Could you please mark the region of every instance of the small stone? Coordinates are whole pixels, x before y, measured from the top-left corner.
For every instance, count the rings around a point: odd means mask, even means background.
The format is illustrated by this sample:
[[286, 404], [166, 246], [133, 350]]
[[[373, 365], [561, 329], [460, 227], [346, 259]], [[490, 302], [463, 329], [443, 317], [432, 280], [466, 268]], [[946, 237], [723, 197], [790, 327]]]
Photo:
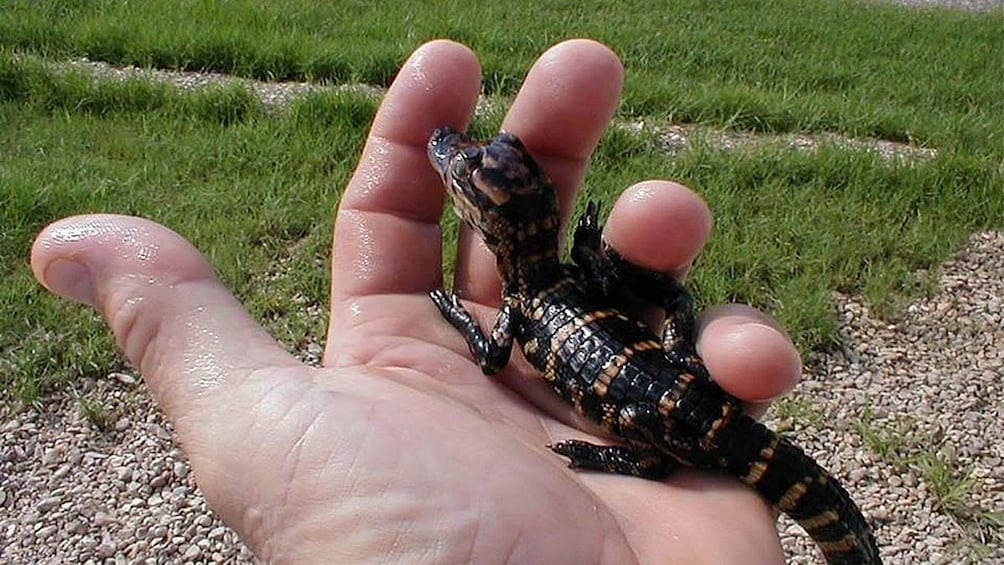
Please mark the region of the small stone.
[[59, 497], [48, 497], [41, 500], [36, 507], [40, 511], [38, 512], [46, 513], [59, 505], [61, 501]]
[[148, 433], [157, 438], [161, 440], [168, 441], [172, 439], [170, 433], [162, 426], [155, 423], [148, 426]]
[[182, 559], [186, 561], [193, 561], [199, 559], [201, 556], [202, 552], [201, 548], [194, 544], [189, 545], [182, 555]]
[[62, 450], [58, 448], [51, 448], [53, 449], [46, 450], [43, 456], [42, 461], [43, 465], [47, 466], [51, 466], [57, 463], [60, 459], [62, 455]]
[[37, 539], [43, 540], [47, 539], [53, 535], [57, 530], [57, 526], [53, 524], [44, 527], [35, 532], [35, 535]]
[[106, 559], [110, 558], [114, 556], [117, 550], [116, 546], [111, 540], [106, 538], [98, 545], [95, 551], [99, 556]]
[[124, 431], [130, 427], [131, 423], [128, 417], [123, 417], [116, 421], [115, 426], [115, 431]]
[[867, 471], [864, 467], [860, 467], [851, 470], [848, 474], [848, 481], [852, 483], [858, 483], [867, 476]]
[[107, 513], [100, 511], [96, 511], [93, 517], [92, 520], [94, 526], [101, 528], [113, 522], [111, 518]]
[[210, 526], [212, 523], [212, 518], [205, 514], [200, 514], [195, 520], [195, 524], [204, 528]]
[[136, 384], [137, 380], [135, 377], [126, 373], [119, 372], [115, 372], [108, 375], [122, 384], [127, 385], [132, 385]]
[[892, 518], [887, 508], [881, 506], [874, 509], [870, 512], [870, 515], [873, 520], [877, 522], [887, 522]]
[[176, 462], [173, 466], [173, 471], [175, 476], [181, 479], [186, 478], [189, 472], [189, 466], [183, 462]]

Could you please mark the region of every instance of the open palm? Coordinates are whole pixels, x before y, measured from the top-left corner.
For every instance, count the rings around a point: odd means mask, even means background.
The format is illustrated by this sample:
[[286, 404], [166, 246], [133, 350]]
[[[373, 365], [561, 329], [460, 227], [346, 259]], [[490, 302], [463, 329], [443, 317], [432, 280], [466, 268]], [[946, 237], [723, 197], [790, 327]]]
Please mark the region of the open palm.
[[[604, 441], [553, 396], [519, 356], [496, 379], [483, 376], [458, 333], [442, 320], [426, 293], [442, 285], [440, 217], [444, 190], [425, 157], [425, 142], [435, 126], [465, 127], [478, 97], [480, 73], [474, 54], [460, 45], [442, 41], [424, 45], [406, 62], [380, 108], [358, 168], [341, 202], [333, 245], [331, 315], [323, 369], [302, 366], [259, 327], [214, 276], [207, 262], [181, 237], [151, 222], [120, 216], [83, 216], [65, 219], [46, 228], [32, 250], [35, 275], [52, 291], [94, 305], [104, 314], [126, 354], [135, 363], [175, 428], [209, 502], [262, 559], [320, 562], [563, 563], [753, 563], [782, 561], [771, 512], [755, 493], [731, 479], [683, 471], [665, 483], [570, 470], [545, 445], [570, 437]], [[519, 135], [560, 188], [565, 221], [590, 155], [619, 100], [623, 70], [615, 55], [599, 44], [573, 40], [552, 48], [534, 65], [503, 126]], [[634, 262], [682, 275], [709, 235], [711, 217], [701, 200], [679, 184], [651, 181], [628, 189], [613, 210], [605, 237]], [[715, 308], [702, 319], [699, 348], [719, 383], [748, 401], [764, 401], [790, 388], [799, 373], [798, 357], [786, 336], [771, 320], [745, 307]], [[488, 326], [500, 294], [493, 258], [467, 231], [461, 234], [455, 287], [474, 312]]]

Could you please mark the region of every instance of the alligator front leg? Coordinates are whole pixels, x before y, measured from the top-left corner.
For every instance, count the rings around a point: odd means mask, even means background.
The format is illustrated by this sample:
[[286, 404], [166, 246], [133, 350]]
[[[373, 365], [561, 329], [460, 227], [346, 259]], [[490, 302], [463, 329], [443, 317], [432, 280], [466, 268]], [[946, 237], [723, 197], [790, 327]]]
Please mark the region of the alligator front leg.
[[515, 328], [514, 307], [510, 300], [505, 300], [497, 318], [490, 337], [486, 336], [478, 324], [460, 302], [459, 298], [453, 293], [446, 293], [442, 288], [430, 292], [430, 297], [445, 319], [461, 333], [473, 355], [486, 375], [494, 375], [508, 363], [511, 353]]

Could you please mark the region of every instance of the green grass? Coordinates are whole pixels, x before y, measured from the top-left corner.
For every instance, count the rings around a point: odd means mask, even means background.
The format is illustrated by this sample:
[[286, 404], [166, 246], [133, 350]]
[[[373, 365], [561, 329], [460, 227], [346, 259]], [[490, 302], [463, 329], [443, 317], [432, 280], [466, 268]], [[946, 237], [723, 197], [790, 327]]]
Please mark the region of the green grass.
[[819, 427], [825, 423], [825, 414], [813, 401], [801, 395], [780, 398], [771, 404], [771, 414], [777, 423], [772, 428], [779, 433], [787, 433], [799, 426]]
[[108, 432], [114, 428], [116, 420], [119, 416], [114, 409], [109, 407], [98, 393], [82, 394], [75, 392], [72, 393], [77, 405], [79, 413], [92, 425], [98, 430], [102, 432]]
[[[145, 216], [168, 225], [195, 243], [211, 260], [222, 276], [262, 319], [271, 320], [270, 329], [293, 348], [312, 335], [322, 335], [323, 320], [286, 315], [299, 307], [289, 299], [300, 292], [321, 304], [328, 285], [326, 267], [314, 264], [330, 242], [331, 218], [340, 191], [353, 167], [376, 102], [347, 95], [319, 95], [303, 100], [281, 118], [265, 113], [249, 93], [228, 88], [192, 95], [138, 81], [90, 83], [77, 76], [58, 78], [30, 62], [16, 62], [9, 57], [0, 57], [2, 128], [0, 132], [0, 220], [3, 231], [0, 259], [4, 283], [0, 288], [0, 302], [6, 314], [0, 334], [0, 387], [19, 398], [30, 399], [77, 374], [101, 375], [117, 365], [112, 341], [92, 312], [55, 300], [32, 281], [26, 259], [31, 240], [44, 225], [60, 217], [83, 212], [112, 212]], [[260, 278], [246, 275], [272, 271], [281, 260], [284, 268], [269, 278], [267, 290]], [[297, 255], [288, 256], [294, 243]]]
[[[691, 280], [702, 302], [747, 301], [778, 315], [804, 349], [826, 347], [837, 338], [831, 291], [863, 292], [877, 308], [893, 315], [902, 299], [925, 288], [912, 273], [937, 265], [975, 230], [1000, 225], [1004, 214], [1001, 61], [1001, 17], [820, 1], [808, 12], [801, 3], [677, 3], [670, 11], [629, 3], [590, 6], [442, 3], [404, 7], [355, 3], [146, 2], [5, 2], [0, 9], [0, 300], [0, 398], [29, 402], [79, 375], [103, 376], [121, 365], [106, 329], [91, 311], [55, 299], [36, 285], [25, 261], [32, 238], [46, 224], [65, 215], [95, 211], [136, 214], [170, 225], [207, 254], [223, 279], [282, 342], [293, 349], [323, 334], [325, 320], [305, 314], [304, 304], [325, 305], [328, 285], [327, 257], [333, 211], [360, 149], [376, 103], [362, 96], [321, 94], [299, 101], [287, 112], [268, 112], [243, 88], [224, 88], [188, 93], [143, 81], [95, 82], [82, 73], [55, 73], [41, 63], [80, 56], [120, 63], [225, 71], [247, 76], [387, 84], [408, 52], [430, 37], [449, 36], [474, 46], [483, 58], [488, 92], [510, 95], [539, 50], [566, 36], [587, 35], [609, 42], [627, 61], [628, 82], [622, 114], [652, 120], [678, 120], [739, 130], [832, 132], [913, 140], [933, 145], [940, 153], [933, 160], [888, 163], [867, 152], [830, 144], [808, 153], [777, 144], [727, 151], [709, 142], [668, 157], [651, 136], [613, 129], [607, 133], [587, 178], [586, 195], [609, 205], [623, 187], [650, 177], [672, 178], [689, 185], [707, 198], [716, 216], [716, 231]], [[485, 134], [498, 125], [498, 115], [477, 120], [474, 130]]]
[[489, 92], [514, 93], [531, 61], [547, 46], [567, 37], [592, 37], [610, 44], [624, 59], [629, 72], [624, 111], [638, 116], [669, 116], [677, 121], [709, 123], [747, 130], [788, 131], [829, 131], [1001, 153], [1004, 106], [1004, 48], [1001, 43], [1004, 16], [944, 10], [907, 10], [883, 3], [818, 0], [809, 5], [799, 0], [743, 2], [680, 0], [662, 7], [638, 0], [480, 3], [454, 0], [404, 3], [294, 0], [283, 4], [238, 0], [212, 2], [12, 0], [0, 7], [0, 45], [37, 52], [58, 59], [79, 55], [111, 62], [180, 69], [213, 70], [260, 78], [389, 83], [403, 58], [422, 41], [443, 36], [467, 43], [481, 54]]

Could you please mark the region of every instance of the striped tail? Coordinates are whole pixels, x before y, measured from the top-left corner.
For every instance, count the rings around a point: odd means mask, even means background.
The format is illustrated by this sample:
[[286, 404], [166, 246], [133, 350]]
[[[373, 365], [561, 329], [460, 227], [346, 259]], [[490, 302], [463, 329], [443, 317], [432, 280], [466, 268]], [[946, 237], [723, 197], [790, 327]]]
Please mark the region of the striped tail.
[[734, 423], [733, 434], [727, 432], [719, 443], [720, 452], [728, 453], [727, 470], [759, 492], [770, 504], [796, 521], [819, 546], [829, 564], [880, 564], [881, 560], [870, 526], [850, 496], [840, 483], [795, 445], [747, 416], [742, 416]]

